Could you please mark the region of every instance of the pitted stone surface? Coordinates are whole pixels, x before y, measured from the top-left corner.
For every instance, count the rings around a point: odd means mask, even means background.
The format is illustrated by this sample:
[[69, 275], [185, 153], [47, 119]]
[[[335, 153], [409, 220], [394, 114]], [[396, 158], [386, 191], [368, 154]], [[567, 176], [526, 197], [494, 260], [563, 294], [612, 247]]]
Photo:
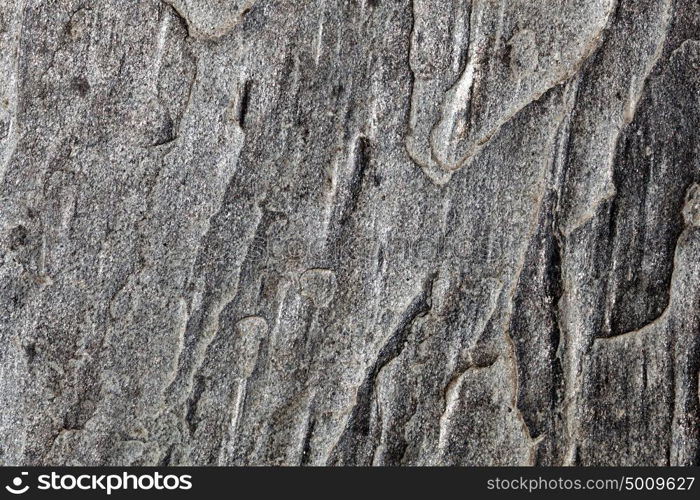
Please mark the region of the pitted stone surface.
[[700, 187], [700, 13], [696, 0], [237, 0], [0, 0], [0, 465], [697, 465], [700, 454]]

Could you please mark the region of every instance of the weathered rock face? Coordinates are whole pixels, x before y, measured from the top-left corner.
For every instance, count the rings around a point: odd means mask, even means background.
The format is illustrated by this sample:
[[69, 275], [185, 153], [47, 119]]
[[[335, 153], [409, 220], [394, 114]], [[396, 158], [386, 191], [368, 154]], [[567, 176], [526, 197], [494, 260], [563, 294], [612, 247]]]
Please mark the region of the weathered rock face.
[[213, 0], [0, 0], [0, 462], [4, 464], [263, 464], [688, 465], [700, 462], [700, 11], [697, 0], [244, 0], [226, 2]]

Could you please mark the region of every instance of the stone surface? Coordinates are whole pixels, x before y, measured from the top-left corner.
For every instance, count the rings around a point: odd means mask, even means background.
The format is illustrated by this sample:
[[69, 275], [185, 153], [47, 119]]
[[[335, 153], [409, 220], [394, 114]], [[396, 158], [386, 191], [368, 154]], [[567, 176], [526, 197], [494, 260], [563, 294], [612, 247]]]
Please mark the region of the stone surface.
[[0, 0], [0, 463], [120, 465], [238, 464], [515, 465], [698, 465], [700, 461], [700, 11], [696, 0], [239, 0]]

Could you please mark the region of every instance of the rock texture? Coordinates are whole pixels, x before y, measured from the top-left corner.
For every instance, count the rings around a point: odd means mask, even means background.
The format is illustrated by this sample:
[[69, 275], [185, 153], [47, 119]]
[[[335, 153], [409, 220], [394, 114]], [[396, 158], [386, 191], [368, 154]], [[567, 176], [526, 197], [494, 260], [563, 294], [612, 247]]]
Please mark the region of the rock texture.
[[138, 464], [697, 465], [700, 461], [700, 11], [697, 0], [0, 0], [0, 464]]

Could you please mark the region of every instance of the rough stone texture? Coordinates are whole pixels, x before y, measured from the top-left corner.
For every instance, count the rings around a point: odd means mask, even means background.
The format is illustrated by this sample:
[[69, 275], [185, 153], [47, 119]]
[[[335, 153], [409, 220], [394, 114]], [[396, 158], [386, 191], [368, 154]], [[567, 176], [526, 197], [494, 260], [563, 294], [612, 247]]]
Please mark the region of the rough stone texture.
[[697, 465], [700, 460], [700, 9], [696, 0], [0, 0], [0, 464], [256, 464]]

